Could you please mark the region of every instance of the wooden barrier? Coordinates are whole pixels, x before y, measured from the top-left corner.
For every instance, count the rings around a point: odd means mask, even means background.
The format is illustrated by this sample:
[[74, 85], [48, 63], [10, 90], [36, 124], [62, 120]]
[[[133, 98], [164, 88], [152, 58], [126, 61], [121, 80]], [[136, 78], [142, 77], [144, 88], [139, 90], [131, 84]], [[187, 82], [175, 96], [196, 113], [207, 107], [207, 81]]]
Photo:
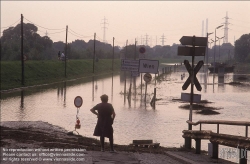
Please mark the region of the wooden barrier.
[[[200, 149], [201, 139], [209, 139], [213, 146], [213, 151], [212, 158], [218, 158], [218, 145], [222, 145], [232, 147], [239, 149], [240, 154], [239, 155], [239, 163], [242, 164], [247, 164], [247, 150], [250, 150], [250, 139], [248, 136], [248, 126], [250, 126], [250, 122], [244, 121], [238, 121], [218, 120], [201, 120], [197, 122], [196, 123], [188, 120], [187, 123], [192, 126], [200, 125], [200, 130], [183, 130], [183, 138], [185, 138], [185, 146], [190, 142], [186, 142], [191, 139], [190, 138], [195, 140], [196, 142], [196, 153], [198, 154], [200, 153]], [[245, 126], [245, 136], [239, 136], [224, 134], [219, 133], [219, 124], [228, 125]], [[213, 133], [212, 131], [202, 130], [202, 124], [216, 124], [217, 126], [217, 133]]]
[[151, 146], [155, 148], [159, 147], [160, 143], [153, 143], [153, 140], [133, 140], [133, 142], [134, 143], [130, 144], [136, 147], [141, 146], [142, 147], [146, 147], [147, 148]]

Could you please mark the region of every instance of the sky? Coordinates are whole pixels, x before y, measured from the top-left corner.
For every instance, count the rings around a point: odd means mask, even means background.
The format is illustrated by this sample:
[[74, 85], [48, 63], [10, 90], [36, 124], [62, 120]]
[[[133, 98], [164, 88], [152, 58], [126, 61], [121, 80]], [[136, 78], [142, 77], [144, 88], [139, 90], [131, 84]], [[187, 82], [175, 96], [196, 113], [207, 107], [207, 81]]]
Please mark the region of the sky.
[[[142, 45], [148, 45], [152, 47], [156, 45], [165, 45], [180, 44], [180, 38], [183, 36], [206, 36], [206, 32], [210, 33], [213, 32], [208, 38], [215, 40], [215, 30], [218, 38], [225, 36], [225, 21], [228, 20], [228, 42], [234, 45], [234, 41], [238, 39], [244, 34], [250, 34], [250, 1], [11, 1], [1, 0], [1, 35], [4, 30], [11, 26], [15, 26], [20, 22], [22, 13], [24, 18], [24, 23], [34, 23], [38, 28], [38, 33], [42, 36], [47, 35], [54, 42], [61, 41], [66, 42], [66, 26], [68, 26], [68, 31], [67, 42], [69, 43], [78, 39], [87, 42], [94, 39], [94, 35], [96, 32], [96, 40], [103, 41], [116, 46], [122, 46], [133, 44]], [[216, 30], [216, 27], [224, 24], [224, 26]], [[227, 13], [229, 19], [225, 19]], [[225, 40], [221, 39], [220, 44]], [[204, 27], [202, 31], [202, 21]], [[205, 30], [208, 25], [208, 31]], [[208, 19], [208, 24], [205, 23]]]

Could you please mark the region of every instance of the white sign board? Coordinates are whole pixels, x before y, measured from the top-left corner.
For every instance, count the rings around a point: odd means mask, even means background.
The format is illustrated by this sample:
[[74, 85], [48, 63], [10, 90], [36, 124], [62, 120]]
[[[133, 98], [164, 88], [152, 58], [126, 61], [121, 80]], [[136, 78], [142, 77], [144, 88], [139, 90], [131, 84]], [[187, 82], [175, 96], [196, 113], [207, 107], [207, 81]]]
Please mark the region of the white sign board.
[[121, 62], [121, 71], [129, 71], [138, 72], [139, 65], [139, 61], [138, 60], [134, 60], [122, 59]]
[[[191, 98], [191, 94], [189, 93], [181, 93], [181, 100], [184, 101], [190, 102]], [[201, 95], [199, 94], [193, 94], [193, 102], [195, 103], [199, 103], [201, 100]]]
[[154, 60], [140, 59], [139, 62], [139, 72], [142, 73], [154, 73], [154, 74], [158, 73], [159, 62], [158, 60]]
[[131, 75], [132, 77], [136, 77], [140, 76], [140, 73], [138, 71], [134, 72], [136, 71], [131, 71]]

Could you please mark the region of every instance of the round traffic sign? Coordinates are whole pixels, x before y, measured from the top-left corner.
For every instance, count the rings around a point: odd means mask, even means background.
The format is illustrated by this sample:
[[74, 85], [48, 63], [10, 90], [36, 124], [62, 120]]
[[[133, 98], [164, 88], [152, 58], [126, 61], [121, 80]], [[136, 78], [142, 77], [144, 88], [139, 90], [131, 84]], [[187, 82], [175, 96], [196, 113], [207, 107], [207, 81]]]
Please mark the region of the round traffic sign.
[[152, 77], [150, 73], [146, 73], [143, 78], [145, 82], [150, 82], [152, 79]]
[[146, 49], [144, 47], [140, 47], [139, 50], [140, 53], [145, 53]]
[[75, 97], [74, 101], [74, 105], [78, 108], [82, 106], [82, 102], [83, 102], [82, 98], [80, 96], [76, 96], [78, 97]]

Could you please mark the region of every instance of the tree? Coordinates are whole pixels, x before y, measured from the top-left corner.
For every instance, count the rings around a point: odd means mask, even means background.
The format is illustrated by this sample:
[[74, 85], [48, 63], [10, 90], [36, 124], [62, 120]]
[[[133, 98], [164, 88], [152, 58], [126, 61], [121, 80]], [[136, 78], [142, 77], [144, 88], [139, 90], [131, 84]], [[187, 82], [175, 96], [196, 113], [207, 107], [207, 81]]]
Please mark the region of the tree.
[[235, 46], [235, 59], [240, 62], [246, 61], [247, 57], [248, 59], [250, 55], [250, 32], [249, 34], [245, 34], [241, 36], [237, 41], [236, 39]]
[[[42, 37], [38, 34], [37, 33], [38, 29], [34, 24], [26, 23], [28, 24], [23, 23], [23, 49], [24, 53], [28, 58], [29, 59], [37, 60], [44, 59], [48, 59], [51, 54], [49, 50], [51, 50], [53, 41], [48, 37], [46, 36]], [[1, 38], [1, 59], [4, 60], [20, 60], [21, 56], [21, 24], [19, 24], [14, 27], [10, 27], [7, 29], [3, 31], [3, 34]], [[46, 56], [45, 53], [42, 53], [46, 51]]]

